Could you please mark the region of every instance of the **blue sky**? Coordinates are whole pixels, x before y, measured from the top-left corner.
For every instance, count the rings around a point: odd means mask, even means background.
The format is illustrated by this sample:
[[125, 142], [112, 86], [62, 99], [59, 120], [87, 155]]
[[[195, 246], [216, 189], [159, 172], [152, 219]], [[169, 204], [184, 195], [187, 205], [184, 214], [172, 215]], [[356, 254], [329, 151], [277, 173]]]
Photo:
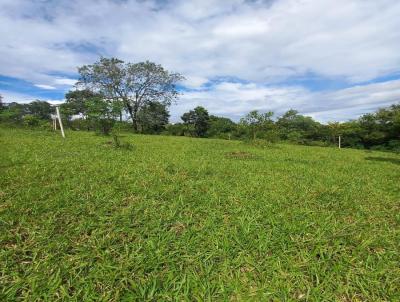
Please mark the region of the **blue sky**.
[[77, 67], [97, 60], [100, 55], [117, 57], [130, 62], [150, 60], [161, 64], [169, 70], [182, 73], [186, 78], [179, 103], [171, 107], [172, 119], [176, 121], [183, 112], [198, 105], [206, 106], [210, 112], [237, 120], [250, 110], [273, 111], [278, 115], [292, 107], [323, 122], [334, 120], [348, 120], [381, 107], [400, 102], [400, 1], [390, 0], [192, 0], [139, 1], [133, 0], [0, 0], [0, 92], [6, 101], [25, 102], [36, 99], [60, 102], [77, 79]]

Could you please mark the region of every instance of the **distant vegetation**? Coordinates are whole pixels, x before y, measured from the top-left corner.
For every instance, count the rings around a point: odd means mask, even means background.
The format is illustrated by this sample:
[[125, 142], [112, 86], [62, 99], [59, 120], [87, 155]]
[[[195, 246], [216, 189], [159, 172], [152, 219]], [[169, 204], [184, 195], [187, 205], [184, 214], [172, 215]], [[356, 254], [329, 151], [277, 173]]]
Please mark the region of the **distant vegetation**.
[[[215, 138], [260, 141], [267, 143], [282, 141], [296, 144], [326, 146], [337, 145], [339, 136], [342, 138], [342, 147], [400, 151], [400, 105], [396, 104], [389, 107], [380, 109], [373, 113], [366, 114], [355, 120], [341, 123], [337, 122], [322, 124], [307, 116], [301, 115], [298, 111], [291, 109], [281, 116], [275, 117], [273, 112], [262, 113], [257, 111], [251, 111], [237, 123], [227, 118], [210, 115], [207, 109], [199, 106], [182, 115], [182, 122], [173, 124], [169, 123], [169, 106], [175, 102], [179, 95], [177, 84], [184, 79], [182, 75], [165, 70], [162, 66], [148, 61], [134, 64], [115, 59], [103, 58], [91, 65], [85, 65], [78, 69], [80, 76], [76, 90], [69, 91], [65, 96], [66, 102], [60, 106], [65, 127], [74, 130], [84, 130], [95, 131], [107, 135], [116, 131], [131, 131], [136, 133]], [[31, 127], [50, 128], [49, 120], [54, 110], [49, 103], [40, 101], [24, 104], [13, 103], [5, 104], [0, 100], [0, 122]]]
[[[247, 140], [262, 140], [268, 143], [279, 141], [307, 145], [330, 146], [337, 145], [338, 136], [342, 136], [342, 147], [349, 147], [353, 148], [400, 151], [400, 105], [393, 105], [362, 116], [356, 120], [341, 123], [335, 122], [326, 124], [322, 124], [309, 117], [300, 114], [295, 110], [291, 110], [273, 120], [273, 112], [263, 113], [254, 110], [244, 117], [237, 123], [227, 118], [210, 115], [204, 107], [197, 107], [183, 115], [181, 123], [169, 124], [169, 110], [164, 104], [155, 101], [149, 102], [141, 108], [137, 115], [137, 130], [132, 128], [132, 124], [123, 119], [124, 112], [112, 102], [108, 103], [89, 91], [70, 91], [66, 96], [66, 103], [61, 105], [64, 126], [72, 130], [85, 130], [108, 134], [114, 129], [139, 133], [228, 139]], [[2, 106], [0, 110], [0, 123], [33, 128], [50, 129], [50, 119], [55, 110], [49, 103], [42, 101], [35, 101], [28, 104], [10, 103]]]

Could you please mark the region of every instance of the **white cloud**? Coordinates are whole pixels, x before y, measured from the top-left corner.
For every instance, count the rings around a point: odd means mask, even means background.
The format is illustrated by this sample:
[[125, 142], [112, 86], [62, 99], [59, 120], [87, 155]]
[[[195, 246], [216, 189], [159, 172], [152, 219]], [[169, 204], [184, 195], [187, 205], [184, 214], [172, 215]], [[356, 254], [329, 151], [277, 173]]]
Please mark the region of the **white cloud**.
[[172, 117], [174, 121], [179, 121], [179, 117], [185, 112], [196, 106], [203, 106], [209, 109], [211, 114], [226, 116], [237, 121], [251, 110], [272, 111], [278, 116], [290, 109], [296, 109], [301, 113], [313, 117], [322, 122], [333, 121], [345, 121], [386, 106], [400, 102], [400, 80], [395, 80], [382, 83], [363, 85], [336, 91], [314, 93], [300, 86], [264, 86], [253, 84], [231, 83], [221, 83], [216, 85], [212, 89], [192, 91], [184, 94], [182, 102], [172, 108]]
[[55, 84], [58, 85], [72, 86], [76, 84], [77, 80], [76, 79], [62, 78], [56, 78], [54, 81]]
[[200, 88], [200, 87], [208, 82], [208, 80], [206, 77], [192, 76], [187, 76], [183, 83], [186, 86], [184, 87], [193, 88]]
[[0, 73], [31, 80], [35, 78], [44, 79], [53, 71], [76, 72], [76, 66], [94, 61], [99, 53], [118, 56], [131, 61], [150, 59], [163, 63], [171, 69], [183, 72], [188, 76], [208, 77], [223, 75], [232, 75], [248, 80], [260, 82], [279, 76], [299, 75], [305, 72], [312, 72], [329, 77], [342, 77], [350, 81], [363, 81], [397, 71], [400, 67], [400, 57], [398, 50], [400, 46], [400, 2], [385, 0], [376, 1], [364, 0], [279, 0], [270, 5], [262, 5], [256, 1], [172, 1], [167, 5], [158, 7], [156, 2], [90, 0], [83, 2], [77, 0], [49, 2], [15, 0], [3, 2], [0, 6], [0, 33], [2, 37]]
[[396, 103], [400, 103], [400, 80], [392, 80], [394, 81], [357, 86], [332, 92], [324, 93], [317, 93], [312, 95], [312, 100], [309, 104], [304, 104], [302, 111], [311, 116], [319, 120], [325, 121], [332, 120], [345, 121], [375, 110], [381, 107], [386, 107]]
[[57, 88], [55, 87], [50, 85], [42, 84], [34, 84], [34, 86], [39, 88], [41, 89], [50, 90], [54, 90]]
[[[369, 99], [362, 98], [366, 85], [362, 86], [363, 93], [357, 95], [357, 89], [344, 91], [313, 93], [305, 86], [290, 85], [292, 78], [305, 77], [309, 74], [330, 80], [336, 80], [353, 85], [392, 75], [400, 71], [400, 2], [391, 0], [286, 0], [264, 1], [232, 0], [172, 0], [168, 1], [66, 0], [52, 1], [2, 0], [0, 4], [0, 74], [39, 84], [42, 89], [61, 86], [71, 86], [76, 82], [73, 78], [77, 66], [93, 62], [101, 55], [116, 56], [129, 61], [152, 60], [162, 64], [170, 70], [183, 73], [187, 78], [183, 85], [197, 90], [185, 94], [182, 100], [187, 103], [176, 107], [178, 111], [198, 103], [208, 103], [212, 112], [237, 117], [245, 111], [270, 107], [276, 111], [302, 106], [316, 116], [326, 120], [328, 112], [339, 110], [338, 103], [343, 107], [357, 105], [359, 109], [376, 107], [390, 97], [383, 92], [369, 94]], [[202, 90], [203, 85], [216, 77], [237, 77], [252, 84], [222, 83], [212, 86], [211, 90]], [[379, 89], [389, 89], [395, 96], [398, 92], [392, 88], [378, 85]]]

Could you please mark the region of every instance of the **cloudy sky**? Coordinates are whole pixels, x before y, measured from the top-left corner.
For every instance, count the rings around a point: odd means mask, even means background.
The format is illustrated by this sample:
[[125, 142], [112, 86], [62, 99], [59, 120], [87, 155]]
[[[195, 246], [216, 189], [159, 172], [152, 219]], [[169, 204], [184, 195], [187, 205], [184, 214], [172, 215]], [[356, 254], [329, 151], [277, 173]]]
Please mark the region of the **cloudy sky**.
[[176, 121], [183, 112], [198, 105], [204, 106], [212, 113], [237, 120], [250, 110], [273, 111], [278, 115], [290, 108], [296, 109], [321, 121], [347, 120], [380, 107], [400, 102], [400, 1], [392, 0], [148, 0], [0, 0], [0, 92], [6, 101], [51, 100], [62, 100], [65, 93], [77, 80], [77, 66], [93, 63], [101, 56], [114, 56], [129, 62], [150, 60], [161, 64], [169, 70], [182, 73], [187, 79], [179, 103], [171, 108], [172, 119]]

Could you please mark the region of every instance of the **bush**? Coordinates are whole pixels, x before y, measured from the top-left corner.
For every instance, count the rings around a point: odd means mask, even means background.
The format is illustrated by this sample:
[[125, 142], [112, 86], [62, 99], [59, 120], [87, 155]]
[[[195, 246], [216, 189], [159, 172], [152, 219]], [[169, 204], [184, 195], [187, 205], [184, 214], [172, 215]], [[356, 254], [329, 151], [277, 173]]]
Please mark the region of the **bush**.
[[384, 151], [388, 149], [383, 145], [374, 145], [376, 146], [372, 146], [371, 145], [370, 150], [379, 151]]
[[390, 140], [387, 145], [388, 149], [389, 149], [393, 151], [400, 152], [400, 140]]
[[78, 118], [66, 122], [66, 125], [72, 129], [73, 130], [91, 130], [92, 128], [91, 122], [89, 120], [80, 118]]
[[301, 144], [305, 144], [304, 134], [302, 132], [296, 131], [292, 131], [286, 134], [287, 140], [293, 143]]
[[271, 143], [275, 143], [279, 141], [280, 140], [279, 133], [277, 131], [271, 130], [270, 131], [266, 131], [263, 138], [268, 142]]
[[39, 126], [39, 125], [41, 121], [39, 118], [33, 115], [29, 114], [28, 114], [23, 117], [23, 125], [29, 127], [35, 127]]
[[115, 120], [109, 119], [90, 119], [90, 122], [97, 134], [104, 135], [110, 135], [111, 132], [115, 123]]
[[118, 131], [119, 132], [132, 132], [133, 130], [133, 128], [132, 123], [125, 121], [116, 121], [113, 127], [113, 132], [116, 128]]
[[23, 112], [18, 108], [10, 108], [3, 110], [0, 115], [0, 122], [14, 124], [21, 123], [21, 122], [23, 119]]
[[166, 131], [169, 135], [178, 136], [184, 136], [185, 132], [185, 125], [181, 124], [182, 123], [178, 123], [176, 124], [170, 124], [166, 126]]
[[122, 136], [116, 134], [112, 134], [113, 142], [113, 144], [114, 148], [118, 149], [122, 149], [131, 150], [133, 149], [133, 145], [131, 143], [122, 141]]
[[131, 150], [133, 149], [133, 145], [132, 144], [128, 142], [124, 142], [122, 139], [123, 136], [120, 135], [122, 129], [124, 128], [122, 124], [120, 123], [116, 124], [115, 124], [111, 131], [111, 134], [113, 139], [112, 144], [113, 142], [113, 147], [117, 149], [122, 149]]

